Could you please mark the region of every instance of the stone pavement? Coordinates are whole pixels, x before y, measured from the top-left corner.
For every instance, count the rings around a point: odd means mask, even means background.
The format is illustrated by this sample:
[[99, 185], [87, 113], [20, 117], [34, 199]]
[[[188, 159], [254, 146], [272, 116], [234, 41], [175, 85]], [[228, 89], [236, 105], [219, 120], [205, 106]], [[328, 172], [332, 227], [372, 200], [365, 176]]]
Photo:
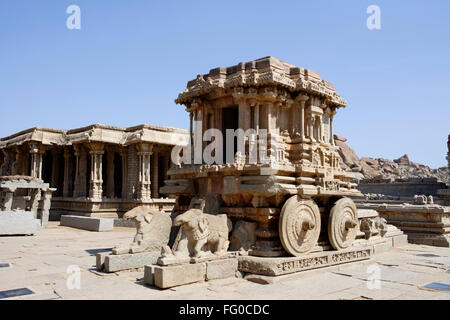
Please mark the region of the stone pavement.
[[[132, 240], [136, 230], [132, 228], [116, 227], [114, 231], [98, 233], [59, 226], [51, 221], [49, 227], [38, 232], [37, 236], [0, 236], [0, 266], [9, 263], [9, 267], [0, 267], [0, 291], [23, 288], [31, 289], [35, 293], [7, 299], [149, 299], [153, 300], [182, 299], [204, 300], [209, 299], [261, 299], [265, 300], [278, 299], [441, 299], [450, 300], [450, 291], [423, 288], [432, 282], [450, 285], [450, 249], [410, 244], [375, 256], [373, 260], [326, 269], [307, 271], [300, 274], [285, 276], [270, 284], [261, 284], [238, 278], [216, 280], [163, 290], [146, 286], [143, 280], [143, 270], [123, 271], [109, 274], [97, 272], [95, 268], [95, 253], [110, 250], [114, 245], [129, 244]], [[69, 289], [67, 284], [76, 284], [74, 274], [68, 273], [78, 267], [80, 271], [80, 288]]]

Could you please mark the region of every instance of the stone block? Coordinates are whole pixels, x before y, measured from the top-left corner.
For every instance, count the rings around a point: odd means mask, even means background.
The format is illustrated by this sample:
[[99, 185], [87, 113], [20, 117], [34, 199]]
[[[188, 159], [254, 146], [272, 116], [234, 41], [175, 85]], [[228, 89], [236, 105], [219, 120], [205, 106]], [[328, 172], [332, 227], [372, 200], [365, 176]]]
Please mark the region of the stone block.
[[102, 271], [104, 268], [104, 264], [105, 258], [106, 256], [112, 254], [109, 252], [101, 252], [96, 254], [96, 266], [97, 270]]
[[239, 271], [269, 276], [276, 276], [298, 272], [302, 272], [308, 270], [321, 268], [352, 262], [370, 259], [372, 255], [372, 247], [367, 247], [363, 248], [354, 248], [338, 251], [329, 251], [307, 254], [303, 256], [295, 257], [289, 257], [273, 258], [249, 256], [242, 256], [238, 258], [239, 262]]
[[115, 272], [117, 271], [131, 269], [145, 267], [143, 266], [148, 265], [155, 264], [159, 256], [160, 256], [160, 252], [144, 252], [140, 253], [116, 255], [109, 254], [104, 257], [104, 270], [107, 272]]
[[399, 235], [392, 237], [392, 243], [393, 247], [398, 247], [403, 246], [407, 244], [408, 244], [408, 236], [404, 234], [400, 235]]
[[0, 212], [0, 235], [33, 235], [39, 231], [40, 227], [40, 220], [35, 218], [33, 212], [16, 212], [9, 211], [5, 212]]
[[391, 250], [392, 246], [393, 246], [392, 241], [386, 241], [388, 242], [376, 244], [373, 246], [373, 250], [374, 254], [380, 254], [388, 251]]
[[231, 277], [235, 277], [238, 269], [238, 258], [230, 258], [228, 259], [211, 261], [206, 263], [206, 280], [220, 279], [225, 278]]
[[146, 265], [144, 269], [144, 279], [145, 283], [149, 285], [154, 286], [154, 275], [155, 265]]
[[206, 269], [206, 263], [198, 263], [194, 264], [188, 264], [169, 266], [154, 266], [154, 282], [156, 286], [163, 289], [172, 287], [206, 280], [205, 279]]
[[60, 225], [80, 229], [92, 231], [112, 231], [114, 226], [114, 219], [79, 216], [67, 215], [61, 215]]

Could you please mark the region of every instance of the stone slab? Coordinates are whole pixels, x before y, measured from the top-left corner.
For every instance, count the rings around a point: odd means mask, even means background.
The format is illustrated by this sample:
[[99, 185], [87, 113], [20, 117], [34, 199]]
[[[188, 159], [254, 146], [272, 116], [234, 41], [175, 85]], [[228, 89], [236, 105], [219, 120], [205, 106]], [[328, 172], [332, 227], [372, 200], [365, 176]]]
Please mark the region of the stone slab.
[[435, 234], [413, 233], [407, 233], [409, 243], [420, 244], [432, 246], [449, 248], [450, 246], [450, 236], [439, 234]]
[[235, 277], [238, 270], [238, 258], [230, 258], [227, 259], [212, 261], [206, 263], [206, 280], [222, 279], [224, 278]]
[[261, 257], [247, 256], [239, 257], [239, 271], [270, 276], [275, 276], [324, 267], [362, 260], [370, 259], [373, 254], [373, 250], [371, 246], [364, 248], [355, 248], [339, 251], [328, 251], [317, 253], [308, 254], [304, 256], [298, 257], [269, 258]]
[[300, 272], [293, 273], [277, 276], [268, 276], [248, 273], [243, 276], [245, 280], [260, 284], [269, 284], [286, 283], [314, 276], [322, 275], [328, 272], [337, 272], [344, 268], [352, 267], [358, 267], [367, 266], [373, 263], [372, 259], [364, 260], [353, 262], [350, 267], [348, 264], [336, 265], [331, 266], [317, 269], [313, 269]]
[[69, 215], [62, 215], [61, 218], [60, 223], [62, 226], [66, 226], [75, 228], [80, 229], [92, 231], [112, 231], [114, 227], [114, 219], [79, 216]]
[[0, 212], [0, 235], [33, 235], [37, 233], [40, 229], [40, 220], [35, 218], [33, 212], [18, 212], [9, 211], [5, 212]]
[[373, 247], [373, 253], [376, 254], [380, 254], [389, 251], [393, 247], [393, 243], [392, 241], [388, 241], [388, 242], [381, 243], [379, 244], [375, 244]]
[[399, 235], [392, 237], [392, 243], [393, 247], [398, 247], [403, 246], [407, 244], [408, 244], [408, 236], [405, 234], [401, 234], [403, 235]]
[[162, 289], [188, 284], [205, 280], [206, 268], [206, 263], [199, 263], [195, 264], [189, 264], [169, 266], [154, 266], [154, 285]]
[[114, 272], [124, 270], [137, 268], [141, 268], [147, 265], [155, 264], [157, 260], [160, 255], [160, 252], [144, 252], [140, 253], [129, 254], [115, 255], [111, 254], [103, 256], [102, 258], [101, 253], [97, 254], [97, 261], [100, 261], [100, 266], [101, 264], [101, 259], [104, 258], [103, 267], [104, 271], [109, 272]]

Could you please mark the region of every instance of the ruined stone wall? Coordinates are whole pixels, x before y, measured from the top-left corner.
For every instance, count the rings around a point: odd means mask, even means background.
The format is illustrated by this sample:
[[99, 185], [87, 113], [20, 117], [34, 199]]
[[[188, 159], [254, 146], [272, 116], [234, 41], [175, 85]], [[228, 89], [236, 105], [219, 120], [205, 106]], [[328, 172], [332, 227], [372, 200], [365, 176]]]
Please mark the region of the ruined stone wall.
[[371, 193], [374, 194], [379, 194], [395, 196], [402, 197], [412, 197], [418, 194], [437, 196], [437, 191], [441, 189], [445, 188], [445, 183], [439, 182], [435, 179], [430, 178], [428, 179], [410, 179], [409, 181], [401, 182], [378, 183], [376, 182], [360, 182], [358, 188], [362, 193], [367, 194]]

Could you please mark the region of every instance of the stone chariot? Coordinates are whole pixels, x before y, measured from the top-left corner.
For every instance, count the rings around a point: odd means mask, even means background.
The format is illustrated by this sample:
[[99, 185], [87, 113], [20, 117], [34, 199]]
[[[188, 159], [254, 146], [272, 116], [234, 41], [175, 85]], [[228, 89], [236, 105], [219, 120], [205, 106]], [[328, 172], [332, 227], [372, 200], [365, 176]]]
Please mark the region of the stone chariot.
[[[362, 196], [352, 181], [353, 175], [342, 170], [339, 165], [340, 159], [333, 138], [333, 119], [337, 109], [346, 106], [346, 102], [336, 92], [332, 84], [322, 79], [316, 72], [295, 66], [272, 57], [268, 57], [225, 68], [217, 68], [188, 82], [186, 90], [179, 95], [175, 102], [185, 106], [190, 115], [190, 131], [192, 151], [201, 146], [204, 150], [208, 143], [195, 137], [196, 133], [215, 128], [223, 134], [223, 151], [230, 140], [226, 130], [241, 130], [252, 133], [243, 135], [245, 153], [235, 152], [232, 160], [210, 164], [185, 161], [180, 165], [172, 167], [168, 172], [170, 178], [160, 192], [178, 196], [174, 211], [181, 213], [187, 211], [192, 201], [199, 198], [204, 200], [203, 211], [208, 214], [226, 214], [233, 224], [240, 220], [256, 223], [256, 240], [248, 255], [264, 257], [300, 256], [308, 253], [331, 250], [342, 250], [351, 246], [359, 230], [357, 210], [352, 198]], [[250, 150], [254, 150], [257, 136], [266, 132], [267, 147], [260, 145], [256, 158], [251, 161]], [[219, 153], [217, 148], [213, 154]]]

